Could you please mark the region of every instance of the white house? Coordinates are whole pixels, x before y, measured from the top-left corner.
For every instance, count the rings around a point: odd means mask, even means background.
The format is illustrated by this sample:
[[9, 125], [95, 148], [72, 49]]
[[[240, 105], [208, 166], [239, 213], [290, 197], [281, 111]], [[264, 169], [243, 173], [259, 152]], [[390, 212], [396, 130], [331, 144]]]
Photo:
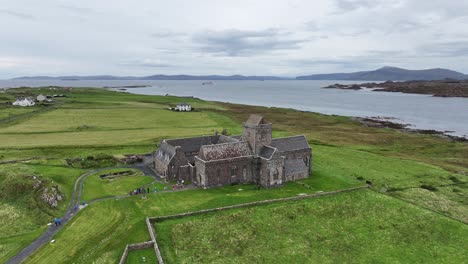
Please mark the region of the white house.
[[174, 110], [177, 111], [190, 111], [192, 110], [192, 106], [189, 104], [185, 103], [181, 103], [177, 105]]
[[20, 98], [18, 99], [14, 102], [11, 104], [17, 106], [21, 106], [25, 107], [24, 106], [28, 107], [29, 106], [34, 106], [35, 104], [34, 100], [30, 98]]
[[47, 97], [41, 94], [39, 95], [38, 95], [36, 99], [38, 102], [42, 102], [46, 100], [47, 98]]

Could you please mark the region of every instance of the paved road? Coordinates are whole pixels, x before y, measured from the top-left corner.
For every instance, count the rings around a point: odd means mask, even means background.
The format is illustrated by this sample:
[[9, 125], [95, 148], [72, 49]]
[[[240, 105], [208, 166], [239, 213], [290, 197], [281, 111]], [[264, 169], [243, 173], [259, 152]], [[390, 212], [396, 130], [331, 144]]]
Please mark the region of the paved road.
[[[55, 234], [63, 228], [73, 217], [77, 213], [79, 209], [76, 209], [80, 206], [83, 185], [87, 177], [91, 175], [100, 171], [111, 169], [122, 168], [133, 168], [142, 171], [145, 175], [153, 177], [157, 180], [160, 180], [152, 170], [147, 167], [147, 164], [141, 163], [142, 164], [137, 164], [125, 166], [120, 166], [97, 169], [88, 171], [80, 176], [78, 178], [75, 182], [73, 191], [69, 207], [65, 213], [61, 218], [62, 225], [58, 226], [51, 225], [49, 229], [36, 239], [33, 242], [23, 249], [16, 255], [6, 262], [6, 264], [16, 264], [21, 263], [30, 256], [38, 249], [42, 246], [51, 241]], [[125, 195], [123, 196], [117, 196], [101, 198], [90, 201], [90, 203], [102, 200], [109, 199], [122, 198], [127, 196]]]

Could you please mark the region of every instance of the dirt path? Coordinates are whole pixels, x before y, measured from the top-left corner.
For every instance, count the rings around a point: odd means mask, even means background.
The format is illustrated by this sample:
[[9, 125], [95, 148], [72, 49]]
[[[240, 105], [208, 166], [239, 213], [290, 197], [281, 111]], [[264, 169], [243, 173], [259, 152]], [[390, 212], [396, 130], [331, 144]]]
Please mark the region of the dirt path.
[[[10, 259], [5, 263], [10, 264], [14, 264], [21, 263], [34, 253], [38, 249], [42, 246], [51, 241], [55, 234], [63, 228], [73, 217], [79, 210], [79, 206], [81, 202], [81, 197], [82, 193], [83, 185], [87, 177], [98, 172], [111, 169], [122, 168], [132, 168], [137, 169], [141, 171], [147, 176], [154, 177], [157, 181], [158, 179], [156, 176], [147, 169], [141, 169], [145, 166], [141, 165], [131, 165], [127, 166], [119, 166], [103, 168], [99, 169], [91, 170], [79, 176], [75, 182], [71, 198], [69, 207], [65, 213], [61, 218], [62, 225], [58, 226], [51, 225], [47, 230], [32, 242], [28, 246], [24, 248], [16, 255]], [[128, 197], [125, 195], [123, 196], [115, 196], [99, 198], [89, 202], [88, 204], [99, 201], [103, 200]]]

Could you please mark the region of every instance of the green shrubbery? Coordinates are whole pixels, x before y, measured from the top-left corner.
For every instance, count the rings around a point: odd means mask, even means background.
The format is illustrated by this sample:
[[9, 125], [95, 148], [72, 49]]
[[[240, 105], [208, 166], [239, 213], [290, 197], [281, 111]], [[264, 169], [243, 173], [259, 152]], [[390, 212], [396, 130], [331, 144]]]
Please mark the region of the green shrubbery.
[[109, 167], [116, 166], [119, 162], [111, 155], [101, 153], [94, 155], [90, 155], [85, 158], [70, 158], [66, 160], [67, 164], [70, 166], [78, 168], [96, 168]]

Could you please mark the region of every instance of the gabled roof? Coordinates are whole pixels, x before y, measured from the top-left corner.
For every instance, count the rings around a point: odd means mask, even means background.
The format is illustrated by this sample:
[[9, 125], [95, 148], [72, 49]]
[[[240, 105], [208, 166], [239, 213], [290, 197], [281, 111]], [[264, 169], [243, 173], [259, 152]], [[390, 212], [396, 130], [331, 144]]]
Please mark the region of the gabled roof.
[[162, 141], [157, 152], [156, 153], [156, 158], [164, 163], [168, 164], [172, 158], [175, 154], [175, 148], [164, 141]]
[[277, 148], [280, 152], [288, 151], [304, 149], [309, 149], [310, 147], [308, 144], [307, 139], [302, 135], [298, 136], [289, 137], [272, 139], [271, 146]]
[[252, 152], [247, 142], [235, 142], [231, 143], [228, 143], [212, 145], [206, 145], [201, 147], [200, 151], [199, 156], [202, 160], [209, 161], [219, 160], [247, 156], [251, 156]]
[[264, 124], [265, 122], [263, 116], [255, 114], [251, 114], [248, 119], [245, 123], [251, 125], [255, 125]]
[[293, 175], [294, 174], [308, 172], [308, 168], [307, 167], [302, 159], [286, 159], [285, 162], [284, 166], [285, 168], [285, 176]]
[[198, 152], [201, 146], [206, 145], [216, 144], [218, 142], [219, 136], [202, 136], [200, 137], [187, 138], [175, 139], [165, 140], [168, 144], [174, 147], [179, 146], [181, 147], [183, 152]]

